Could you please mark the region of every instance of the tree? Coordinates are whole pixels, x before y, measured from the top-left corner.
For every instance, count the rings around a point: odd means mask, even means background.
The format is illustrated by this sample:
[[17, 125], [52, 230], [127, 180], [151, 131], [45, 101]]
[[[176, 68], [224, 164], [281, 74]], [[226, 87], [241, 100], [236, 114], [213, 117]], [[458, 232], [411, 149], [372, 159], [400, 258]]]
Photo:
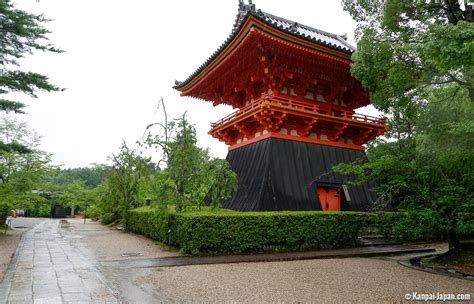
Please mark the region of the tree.
[[28, 149], [29, 153], [23, 153], [15, 150], [5, 151], [0, 151], [0, 157], [2, 161], [0, 164], [0, 172], [2, 172], [2, 180], [0, 184], [0, 208], [3, 212], [0, 211], [0, 224], [3, 223], [11, 209], [30, 209], [34, 204], [45, 201], [37, 190], [42, 190], [41, 182], [45, 174], [49, 173], [50, 167], [50, 154], [38, 149], [40, 137], [24, 123], [7, 116], [0, 120], [0, 140], [8, 144], [14, 139], [20, 145]]
[[358, 50], [353, 56], [354, 63], [352, 70], [353, 75], [360, 80], [364, 86], [371, 94], [371, 99], [375, 106], [387, 112], [392, 107], [397, 109], [405, 107], [408, 103], [421, 102], [425, 89], [442, 86], [450, 83], [454, 83], [468, 90], [471, 101], [474, 101], [474, 43], [473, 6], [461, 3], [457, 0], [423, 1], [399, 0], [376, 0], [372, 1], [352, 0], [343, 0], [344, 7], [357, 22]]
[[92, 189], [87, 187], [84, 181], [77, 181], [64, 185], [62, 185], [55, 195], [54, 200], [62, 206], [72, 208], [79, 209], [85, 211], [93, 202], [93, 194]]
[[457, 238], [454, 232], [457, 224], [457, 213], [474, 209], [473, 195], [474, 185], [472, 180], [474, 165], [473, 143], [474, 133], [474, 97], [473, 92], [474, 44], [473, 7], [455, 0], [433, 1], [397, 1], [393, 0], [359, 1], [343, 0], [344, 7], [358, 23], [357, 34], [358, 48], [353, 57], [352, 73], [370, 93], [371, 99], [376, 108], [389, 116], [390, 131], [386, 133], [386, 138], [379, 139], [369, 144], [367, 152], [368, 161], [350, 165], [340, 165], [335, 169], [342, 173], [357, 173], [359, 183], [371, 179], [377, 182], [377, 189], [382, 201], [408, 210], [428, 208], [440, 213], [444, 220], [451, 250], [457, 249]]
[[[57, 91], [61, 89], [51, 84], [46, 76], [32, 72], [19, 70], [20, 64], [19, 60], [28, 54], [32, 54], [36, 51], [62, 52], [48, 42], [47, 34], [51, 33], [42, 25], [49, 20], [40, 15], [35, 15], [14, 8], [10, 0], [0, 0], [0, 111], [18, 113], [24, 113], [25, 104], [17, 100], [13, 100], [8, 97], [9, 93], [23, 93], [32, 97], [37, 97], [36, 93], [39, 91]], [[9, 151], [14, 150], [25, 152], [24, 148], [14, 141], [8, 144], [0, 141], [0, 149]]]
[[150, 175], [149, 159], [140, 156], [137, 151], [131, 148], [123, 141], [118, 154], [113, 154], [110, 158], [112, 165], [109, 171], [105, 182], [98, 187], [100, 190], [98, 195], [100, 200], [99, 204], [104, 214], [106, 213], [111, 214], [112, 219], [116, 219], [124, 220], [126, 217], [126, 213], [130, 208], [134, 208], [141, 205], [140, 190], [143, 187], [146, 176]]
[[173, 141], [167, 144], [169, 153], [168, 157], [167, 168], [169, 175], [175, 186], [176, 208], [177, 211], [182, 211], [186, 209], [190, 206], [199, 206], [203, 204], [206, 198], [209, 199], [212, 207], [219, 208], [222, 200], [229, 199], [234, 191], [236, 191], [237, 181], [235, 173], [231, 171], [228, 163], [224, 160], [215, 159], [211, 160], [209, 156], [208, 150], [203, 150], [197, 146], [196, 132], [193, 126], [189, 124], [184, 114], [177, 124], [177, 134]]
[[77, 182], [83, 182], [85, 186], [89, 188], [93, 188], [97, 187], [100, 183], [104, 181], [107, 175], [109, 168], [105, 165], [95, 164], [91, 167], [71, 168], [61, 169], [59, 168], [52, 172], [46, 177], [45, 182], [61, 185], [65, 185]]
[[202, 206], [206, 201], [211, 207], [216, 208], [221, 207], [222, 200], [229, 199], [233, 193], [237, 190], [237, 178], [235, 173], [231, 170], [227, 161], [219, 159], [211, 159], [208, 151], [197, 146], [196, 131], [194, 127], [187, 121], [185, 114], [180, 118], [175, 120], [170, 124], [162, 125], [167, 132], [165, 137], [155, 134], [148, 134], [146, 137], [146, 142], [150, 147], [156, 146], [160, 147], [164, 152], [164, 161], [166, 164], [166, 168], [163, 172], [159, 172], [156, 181], [161, 186], [157, 188], [159, 195], [157, 199], [162, 203], [174, 205], [178, 212], [186, 210], [194, 206]]

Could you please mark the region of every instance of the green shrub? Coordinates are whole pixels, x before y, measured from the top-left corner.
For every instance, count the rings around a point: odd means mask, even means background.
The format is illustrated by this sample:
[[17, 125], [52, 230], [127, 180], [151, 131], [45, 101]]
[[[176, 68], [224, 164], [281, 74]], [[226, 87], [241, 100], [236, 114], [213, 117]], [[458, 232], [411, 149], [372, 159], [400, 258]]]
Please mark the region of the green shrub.
[[[222, 210], [217, 212], [207, 211], [197, 211], [181, 213], [167, 213], [161, 216], [150, 208], [140, 208], [128, 212], [127, 229], [175, 246], [180, 247], [183, 252], [195, 254], [237, 253], [254, 251], [285, 250], [344, 247], [357, 245], [357, 234], [362, 225], [363, 213], [346, 212], [342, 213], [316, 212], [239, 212]], [[160, 219], [167, 221], [159, 224]]]
[[100, 207], [94, 204], [88, 207], [87, 208], [84, 212], [84, 216], [88, 218], [95, 219], [101, 218], [100, 217], [100, 213], [101, 213]]
[[106, 214], [102, 214], [100, 220], [102, 224], [107, 225], [115, 221], [116, 219], [116, 215], [113, 213], [104, 213]]
[[164, 243], [170, 243], [168, 232], [171, 226], [171, 222], [173, 221], [175, 213], [169, 210], [162, 210], [159, 208], [141, 207], [129, 211], [127, 214], [126, 225], [127, 230], [140, 234], [141, 234]]
[[227, 213], [195, 212], [176, 215], [173, 230], [173, 242], [185, 252], [194, 254], [203, 253], [234, 253], [254, 251], [277, 250], [286, 250], [356, 246], [358, 242], [357, 236], [359, 230], [362, 226], [363, 213], [343, 212], [334, 213], [326, 212], [275, 212]]
[[[378, 228], [379, 232], [387, 238], [392, 238], [396, 240], [403, 241], [432, 240], [440, 240], [446, 238], [446, 227], [440, 214], [430, 209], [415, 211], [393, 213], [393, 212], [374, 214], [371, 215], [370, 225]], [[470, 236], [474, 235], [474, 219], [471, 213], [459, 214], [459, 222], [457, 228], [457, 233], [461, 236]]]
[[395, 239], [407, 241], [424, 240], [436, 240], [444, 238], [444, 226], [440, 214], [429, 209], [427, 209], [422, 211], [401, 213], [400, 219], [394, 227], [394, 233]]
[[[358, 234], [360, 230], [371, 231], [375, 230], [387, 237], [401, 241], [434, 240], [443, 238], [444, 228], [439, 214], [430, 210], [425, 210], [417, 212], [401, 213], [390, 212], [384, 213], [339, 212], [301, 211], [271, 212], [240, 212], [222, 209], [216, 212], [204, 207], [199, 210], [180, 213], [171, 212], [172, 208], [162, 211], [149, 207], [143, 207], [129, 211], [127, 215], [127, 229], [132, 231], [180, 248], [184, 253], [199, 254], [208, 254], [299, 250], [323, 248], [338, 248], [358, 245]], [[474, 235], [474, 221], [471, 214], [463, 215], [457, 232], [464, 235]]]
[[31, 217], [50, 217], [51, 215], [51, 207], [50, 205], [36, 204], [31, 210]]
[[468, 238], [470, 237], [474, 237], [474, 215], [471, 213], [462, 213], [460, 214], [459, 215], [459, 219], [457, 227], [457, 232], [459, 236]]

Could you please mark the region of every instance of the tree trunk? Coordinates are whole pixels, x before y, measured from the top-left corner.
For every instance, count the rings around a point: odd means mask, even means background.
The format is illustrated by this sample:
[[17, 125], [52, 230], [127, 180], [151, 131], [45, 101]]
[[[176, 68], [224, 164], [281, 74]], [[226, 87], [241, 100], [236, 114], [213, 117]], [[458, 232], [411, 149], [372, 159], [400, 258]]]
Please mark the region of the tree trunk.
[[449, 252], [453, 252], [452, 253], [456, 252], [459, 248], [459, 239], [456, 232], [456, 228], [458, 223], [458, 215], [455, 209], [449, 213], [448, 224], [447, 228], [448, 228], [447, 234], [448, 238]]
[[448, 236], [449, 252], [455, 252], [458, 250], [459, 246], [459, 239], [456, 233], [455, 228], [450, 228], [448, 231]]

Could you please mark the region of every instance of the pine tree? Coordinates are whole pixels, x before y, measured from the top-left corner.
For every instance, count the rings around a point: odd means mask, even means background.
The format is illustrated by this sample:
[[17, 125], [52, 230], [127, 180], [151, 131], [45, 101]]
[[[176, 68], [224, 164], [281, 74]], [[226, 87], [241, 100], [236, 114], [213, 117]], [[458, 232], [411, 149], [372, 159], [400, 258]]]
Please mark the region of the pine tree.
[[[47, 34], [51, 33], [43, 26], [48, 20], [42, 15], [36, 15], [17, 9], [12, 5], [10, 0], [0, 0], [0, 111], [20, 114], [24, 113], [25, 104], [20, 101], [10, 99], [9, 93], [22, 93], [35, 98], [38, 91], [57, 91], [62, 90], [50, 83], [47, 76], [33, 72], [21, 70], [19, 60], [27, 55], [32, 55], [34, 51], [61, 52], [63, 51], [56, 48], [48, 42]], [[26, 152], [25, 148], [15, 143], [4, 143], [0, 138], [0, 151], [11, 150]]]

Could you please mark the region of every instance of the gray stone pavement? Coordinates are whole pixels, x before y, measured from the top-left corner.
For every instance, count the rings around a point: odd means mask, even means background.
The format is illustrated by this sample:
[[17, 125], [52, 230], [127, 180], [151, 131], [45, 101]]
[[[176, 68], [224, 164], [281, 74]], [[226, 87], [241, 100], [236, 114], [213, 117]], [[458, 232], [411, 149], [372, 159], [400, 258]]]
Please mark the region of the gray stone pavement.
[[0, 287], [0, 303], [96, 303], [119, 303], [117, 296], [104, 278], [97, 265], [96, 260], [92, 258], [79, 247], [75, 245], [74, 239], [63, 236], [60, 232], [61, 220], [46, 220], [30, 230], [24, 233], [16, 253]]

